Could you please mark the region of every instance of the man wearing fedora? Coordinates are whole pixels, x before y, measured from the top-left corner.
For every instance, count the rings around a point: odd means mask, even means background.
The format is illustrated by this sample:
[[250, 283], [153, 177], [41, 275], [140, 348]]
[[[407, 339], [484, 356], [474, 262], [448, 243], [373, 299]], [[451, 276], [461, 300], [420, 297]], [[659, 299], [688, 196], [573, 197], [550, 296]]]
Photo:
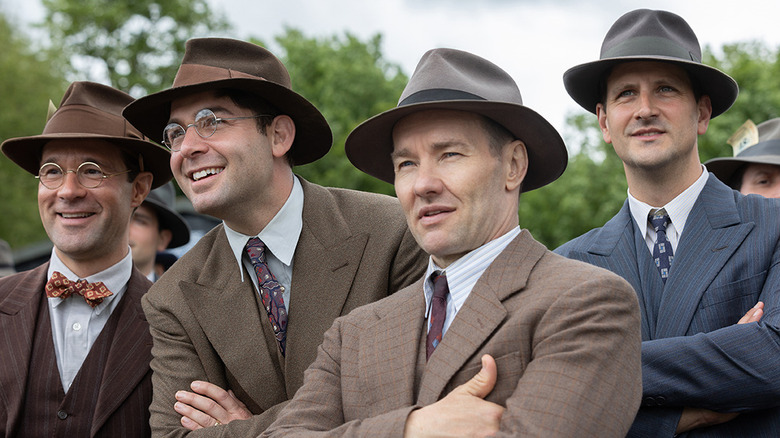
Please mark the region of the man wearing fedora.
[[385, 299], [363, 307], [333, 322], [301, 387], [265, 435], [272, 436], [307, 436], [316, 430], [330, 436], [423, 436], [432, 433], [444, 436], [533, 436], [556, 437], [589, 436], [622, 437], [627, 432], [640, 401], [639, 317], [637, 299], [626, 281], [607, 271], [554, 255], [518, 226], [519, 195], [552, 182], [563, 172], [568, 158], [564, 143], [552, 125], [524, 104], [516, 84], [507, 73], [489, 61], [469, 53], [452, 49], [433, 49], [423, 56], [395, 108], [373, 117], [357, 127], [347, 138], [346, 153], [356, 168], [394, 185], [415, 239], [430, 256], [427, 271], [416, 283]]
[[710, 119], [726, 111], [739, 94], [737, 84], [725, 73], [701, 63], [701, 51], [695, 34], [682, 18], [670, 12], [641, 9], [629, 12], [618, 19], [606, 35], [599, 60], [570, 68], [563, 76], [567, 91], [583, 108], [596, 114], [605, 141], [611, 144], [624, 165], [629, 195], [621, 210], [601, 228], [595, 229], [559, 247], [557, 253], [611, 270], [628, 280], [637, 292], [641, 309], [643, 402], [629, 436], [742, 436], [759, 437], [780, 436], [780, 367], [776, 366], [780, 351], [780, 224], [777, 219], [780, 201], [740, 195], [711, 175], [699, 160], [696, 138], [706, 132]]
[[388, 196], [317, 186], [293, 174], [292, 166], [315, 161], [329, 151], [333, 137], [325, 119], [313, 105], [291, 89], [289, 75], [280, 61], [266, 49], [248, 42], [218, 38], [190, 39], [172, 88], [140, 99], [124, 109], [125, 117], [147, 135], [164, 143], [172, 152], [170, 165], [176, 180], [197, 211], [222, 219], [223, 223], [207, 234], [155, 284], [142, 302], [154, 336], [152, 426], [155, 435], [180, 436], [194, 429], [197, 436], [227, 434], [247, 436], [263, 431], [303, 382], [303, 372], [316, 357], [316, 347], [335, 318], [361, 305], [373, 302], [413, 282], [425, 270], [425, 256], [408, 230], [398, 200]]
[[0, 279], [0, 437], [137, 437], [150, 436], [148, 408], [152, 400], [151, 368], [151, 338], [140, 300], [151, 284], [133, 265], [128, 242], [128, 229], [134, 209], [138, 207], [151, 189], [171, 180], [167, 150], [148, 141], [121, 116], [122, 109], [133, 100], [131, 96], [107, 86], [89, 82], [74, 82], [67, 90], [60, 105], [47, 122], [41, 135], [8, 139], [0, 147], [5, 155], [39, 180], [38, 203], [42, 223], [53, 245], [50, 261], [34, 269]]
[[713, 158], [705, 163], [706, 167], [723, 182], [743, 194], [757, 194], [769, 198], [780, 198], [780, 118], [773, 118], [756, 126], [751, 120], [747, 120], [743, 125], [729, 140], [734, 150], [734, 157]]
[[175, 190], [172, 181], [158, 188], [152, 190], [142, 204], [135, 212], [131, 222], [129, 239], [133, 260], [137, 268], [152, 282], [156, 281], [162, 273], [157, 271], [157, 265], [158, 253], [171, 248], [176, 248], [188, 243], [190, 239], [190, 229], [183, 217], [175, 209]]

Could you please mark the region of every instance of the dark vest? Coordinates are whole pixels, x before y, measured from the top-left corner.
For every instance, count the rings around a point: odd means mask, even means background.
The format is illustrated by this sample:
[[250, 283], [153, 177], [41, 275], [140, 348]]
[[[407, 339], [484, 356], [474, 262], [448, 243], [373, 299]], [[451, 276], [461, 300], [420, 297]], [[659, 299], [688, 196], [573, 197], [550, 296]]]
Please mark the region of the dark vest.
[[60, 437], [73, 438], [90, 436], [91, 427], [110, 346], [117, 326], [118, 315], [124, 303], [119, 303], [94, 343], [67, 393], [63, 390], [56, 359], [48, 305], [45, 297], [42, 293], [42, 299], [37, 318], [30, 364], [35, 364], [35, 372], [30, 373], [26, 384], [25, 397], [18, 436], [23, 437]]

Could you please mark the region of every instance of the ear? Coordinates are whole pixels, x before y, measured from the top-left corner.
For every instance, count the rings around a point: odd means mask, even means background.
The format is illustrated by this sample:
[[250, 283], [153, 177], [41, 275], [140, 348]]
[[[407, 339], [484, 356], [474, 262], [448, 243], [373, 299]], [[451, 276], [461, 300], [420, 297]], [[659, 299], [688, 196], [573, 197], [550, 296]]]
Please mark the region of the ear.
[[133, 181], [132, 186], [132, 197], [131, 204], [133, 208], [139, 207], [150, 191], [153, 180], [153, 176], [151, 172], [140, 172]]
[[700, 98], [697, 104], [698, 116], [697, 125], [697, 129], [698, 135], [702, 135], [706, 133], [711, 118], [712, 112], [712, 106], [710, 98], [707, 94], [700, 97]]
[[162, 251], [166, 249], [170, 243], [172, 239], [172, 230], [164, 229], [159, 231], [158, 239], [157, 252]]
[[600, 129], [604, 140], [606, 144], [611, 144], [611, 136], [609, 132], [606, 115], [606, 109], [604, 104], [598, 103], [596, 107], [596, 113]]
[[504, 159], [506, 175], [506, 189], [510, 192], [517, 190], [521, 185], [527, 173], [528, 167], [528, 158], [525, 144], [520, 140], [514, 140], [504, 147]]
[[274, 120], [267, 128], [270, 132], [268, 133], [272, 146], [272, 153], [275, 158], [281, 158], [289, 151], [294, 141], [296, 130], [293, 120], [288, 115], [279, 115]]

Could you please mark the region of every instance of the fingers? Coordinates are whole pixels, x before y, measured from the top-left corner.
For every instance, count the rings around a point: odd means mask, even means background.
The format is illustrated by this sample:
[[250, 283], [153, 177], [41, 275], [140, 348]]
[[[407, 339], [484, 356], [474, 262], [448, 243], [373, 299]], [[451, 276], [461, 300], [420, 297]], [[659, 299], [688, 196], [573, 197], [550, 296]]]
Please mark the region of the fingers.
[[755, 322], [759, 321], [763, 315], [763, 311], [764, 303], [759, 301], [756, 305], [752, 308], [739, 320], [737, 324], [743, 324]]
[[453, 391], [461, 391], [467, 394], [481, 398], [485, 397], [491, 392], [495, 385], [497, 378], [497, 369], [495, 361], [493, 357], [487, 354], [482, 356], [482, 369], [473, 378]]

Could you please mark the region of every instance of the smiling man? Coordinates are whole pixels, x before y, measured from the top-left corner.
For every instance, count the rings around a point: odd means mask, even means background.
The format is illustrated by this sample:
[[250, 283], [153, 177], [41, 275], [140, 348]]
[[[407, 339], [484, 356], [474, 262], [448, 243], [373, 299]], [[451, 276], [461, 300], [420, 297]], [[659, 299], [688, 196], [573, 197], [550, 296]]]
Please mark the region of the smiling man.
[[132, 264], [127, 233], [133, 212], [152, 189], [171, 179], [167, 151], [148, 141], [122, 118], [121, 111], [133, 99], [125, 93], [103, 85], [77, 81], [68, 88], [61, 103], [46, 124], [42, 135], [9, 139], [2, 144], [2, 153], [38, 179], [38, 205], [43, 226], [54, 246], [50, 261], [32, 270], [0, 279], [0, 404], [0, 437], [85, 437], [150, 436], [148, 407], [151, 401], [151, 336], [139, 302], [151, 284]]
[[563, 75], [567, 91], [583, 108], [596, 114], [605, 141], [612, 144], [617, 156], [623, 161], [629, 196], [618, 214], [603, 226], [560, 246], [555, 252], [614, 271], [630, 282], [638, 295], [642, 313], [642, 356], [643, 402], [629, 437], [718, 436], [780, 437], [780, 366], [780, 248], [780, 201], [738, 194], [709, 173], [699, 160], [697, 138], [706, 132], [711, 118], [728, 110], [738, 95], [738, 86], [728, 75], [702, 63], [698, 39], [683, 18], [668, 12], [643, 9], [630, 12], [617, 19], [605, 37], [599, 60], [575, 66]]
[[520, 194], [552, 182], [563, 172], [568, 157], [561, 137], [547, 121], [524, 104], [514, 80], [498, 66], [473, 54], [453, 49], [433, 49], [423, 56], [400, 99], [397, 107], [364, 122], [349, 135], [346, 146], [349, 159], [362, 171], [393, 184], [415, 239], [430, 256], [426, 274], [414, 284], [385, 299], [339, 318], [326, 334], [315, 363], [307, 370], [305, 382], [265, 436], [365, 436], [378, 437], [425, 436], [624, 437], [640, 402], [639, 314], [635, 295], [626, 282], [610, 272], [554, 255], [519, 227], [518, 208]]
[[222, 219], [224, 223], [208, 233], [153, 286], [143, 303], [154, 337], [152, 427], [157, 436], [182, 436], [194, 430], [194, 436], [255, 436], [271, 423], [279, 409], [301, 386], [304, 370], [314, 359], [323, 334], [337, 316], [384, 297], [412, 282], [425, 270], [425, 257], [410, 233], [397, 200], [388, 196], [317, 186], [293, 174], [292, 165], [311, 163], [327, 153], [333, 139], [326, 120], [312, 104], [291, 89], [289, 75], [280, 61], [265, 48], [246, 42], [215, 37], [189, 40], [172, 88], [140, 99], [125, 109], [124, 115], [143, 132], [165, 144], [172, 152], [170, 165], [178, 184], [198, 212]]

